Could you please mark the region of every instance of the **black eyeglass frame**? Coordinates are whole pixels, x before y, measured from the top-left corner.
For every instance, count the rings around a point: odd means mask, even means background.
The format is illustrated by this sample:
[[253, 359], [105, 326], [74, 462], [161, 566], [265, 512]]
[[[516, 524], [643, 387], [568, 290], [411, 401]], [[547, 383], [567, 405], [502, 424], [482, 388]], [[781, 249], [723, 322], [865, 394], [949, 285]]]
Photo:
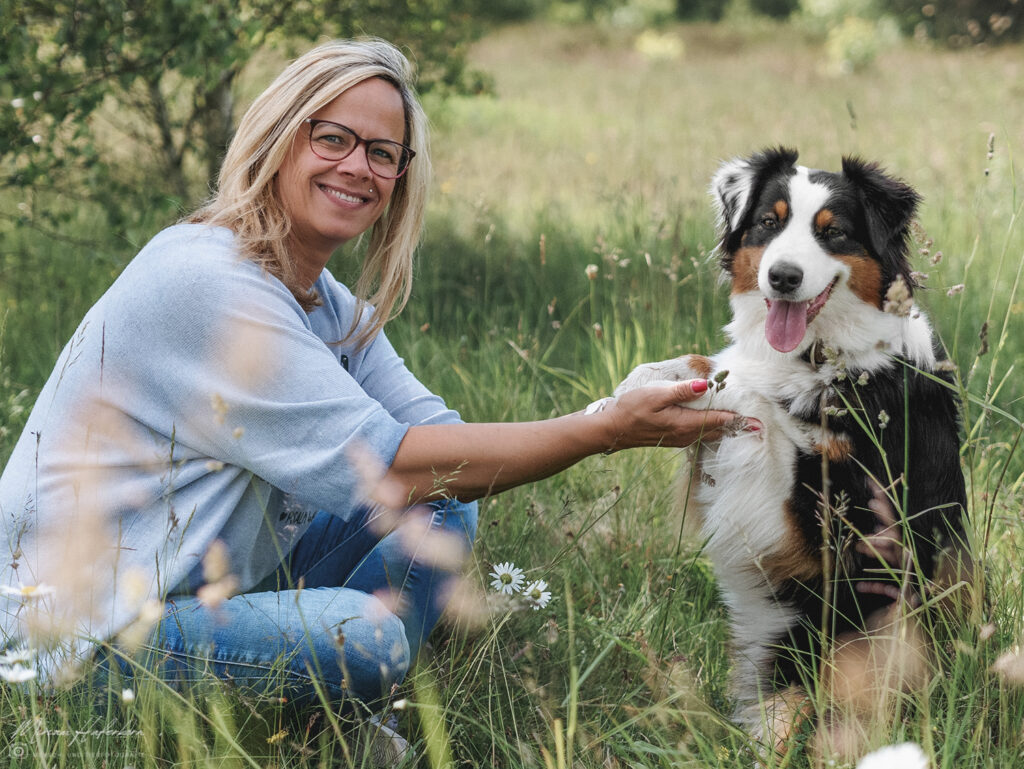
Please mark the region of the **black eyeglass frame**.
[[[398, 179], [406, 173], [416, 153], [413, 149], [401, 143], [386, 139], [366, 139], [362, 137], [349, 127], [333, 121], [311, 118], [306, 118], [303, 122], [309, 125], [309, 133], [308, 142], [311, 150], [317, 157], [332, 162], [339, 162], [347, 158], [362, 144], [366, 154], [367, 165], [376, 176], [387, 179]], [[356, 139], [350, 151], [339, 157], [326, 157], [319, 152], [314, 145], [313, 132], [318, 124], [324, 124], [333, 126], [349, 133]], [[398, 147], [405, 164], [400, 164], [401, 170], [394, 176], [382, 174], [375, 170], [368, 153], [370, 144], [381, 143]]]

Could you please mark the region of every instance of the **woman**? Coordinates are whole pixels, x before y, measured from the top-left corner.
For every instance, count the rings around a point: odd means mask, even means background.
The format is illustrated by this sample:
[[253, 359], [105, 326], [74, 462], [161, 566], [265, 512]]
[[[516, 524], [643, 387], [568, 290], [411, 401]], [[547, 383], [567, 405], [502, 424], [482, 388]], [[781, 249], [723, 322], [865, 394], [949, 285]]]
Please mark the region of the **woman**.
[[[149, 652], [167, 678], [186, 679], [206, 671], [264, 689], [271, 680], [289, 700], [314, 695], [314, 678], [328, 697], [373, 704], [399, 682], [440, 614], [452, 565], [409, 546], [407, 537], [377, 525], [385, 508], [411, 509], [423, 527], [417, 543], [437, 534], [464, 553], [473, 542], [477, 498], [551, 475], [592, 454], [637, 446], [684, 446], [702, 436], [714, 438], [736, 415], [679, 408], [707, 388], [703, 381], [637, 390], [593, 415], [579, 413], [533, 423], [465, 424], [411, 375], [384, 336], [381, 326], [409, 297], [412, 255], [421, 229], [429, 175], [425, 118], [411, 88], [408, 63], [395, 48], [379, 40], [321, 45], [289, 66], [249, 108], [226, 155], [215, 197], [188, 221], [162, 231], [142, 250], [86, 316], [43, 390], [0, 481], [5, 554], [0, 581], [12, 593], [2, 621], [5, 642], [34, 644], [41, 674], [62, 674], [100, 647], [129, 675], [133, 651]], [[323, 269], [334, 250], [368, 233], [368, 251], [355, 295]]]

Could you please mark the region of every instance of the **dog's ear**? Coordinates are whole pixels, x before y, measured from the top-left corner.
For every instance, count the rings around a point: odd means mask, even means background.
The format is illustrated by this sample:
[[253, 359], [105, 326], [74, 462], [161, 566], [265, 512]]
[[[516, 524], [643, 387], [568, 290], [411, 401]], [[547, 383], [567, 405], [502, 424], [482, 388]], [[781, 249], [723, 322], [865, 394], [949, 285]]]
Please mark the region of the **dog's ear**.
[[921, 199], [917, 192], [900, 180], [889, 176], [876, 164], [854, 157], [843, 157], [843, 173], [856, 190], [865, 213], [870, 244], [876, 256], [881, 261], [889, 282], [901, 274], [909, 287], [914, 286], [907, 254], [907, 242], [910, 225]]
[[756, 201], [758, 192], [765, 179], [777, 173], [791, 171], [794, 167], [799, 154], [794, 150], [780, 147], [765, 150], [748, 158], [737, 158], [723, 163], [713, 177], [710, 190], [716, 206], [719, 230], [721, 235], [721, 248], [727, 253], [738, 247], [738, 237], [742, 224]]

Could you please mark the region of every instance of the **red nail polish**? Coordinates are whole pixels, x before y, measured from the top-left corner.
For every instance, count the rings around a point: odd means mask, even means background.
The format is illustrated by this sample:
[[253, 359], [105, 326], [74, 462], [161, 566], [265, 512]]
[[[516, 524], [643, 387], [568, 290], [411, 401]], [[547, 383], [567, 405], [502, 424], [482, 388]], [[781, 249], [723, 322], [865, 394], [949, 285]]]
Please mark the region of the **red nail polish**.
[[707, 380], [695, 380], [691, 382], [691, 391], [696, 394], [705, 393], [708, 389], [708, 384]]

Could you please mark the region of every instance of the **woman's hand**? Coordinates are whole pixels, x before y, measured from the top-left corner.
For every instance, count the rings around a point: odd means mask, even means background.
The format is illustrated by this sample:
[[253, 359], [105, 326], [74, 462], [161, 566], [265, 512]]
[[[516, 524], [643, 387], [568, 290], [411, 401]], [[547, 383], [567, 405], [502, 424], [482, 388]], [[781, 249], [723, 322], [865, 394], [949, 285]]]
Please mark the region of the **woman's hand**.
[[684, 405], [700, 398], [708, 389], [707, 380], [695, 379], [678, 382], [651, 384], [628, 391], [604, 403], [600, 412], [609, 419], [610, 436], [608, 451], [645, 446], [686, 447], [699, 440], [710, 441], [741, 431], [759, 432], [762, 426], [758, 420], [740, 416], [732, 412], [688, 407]]

